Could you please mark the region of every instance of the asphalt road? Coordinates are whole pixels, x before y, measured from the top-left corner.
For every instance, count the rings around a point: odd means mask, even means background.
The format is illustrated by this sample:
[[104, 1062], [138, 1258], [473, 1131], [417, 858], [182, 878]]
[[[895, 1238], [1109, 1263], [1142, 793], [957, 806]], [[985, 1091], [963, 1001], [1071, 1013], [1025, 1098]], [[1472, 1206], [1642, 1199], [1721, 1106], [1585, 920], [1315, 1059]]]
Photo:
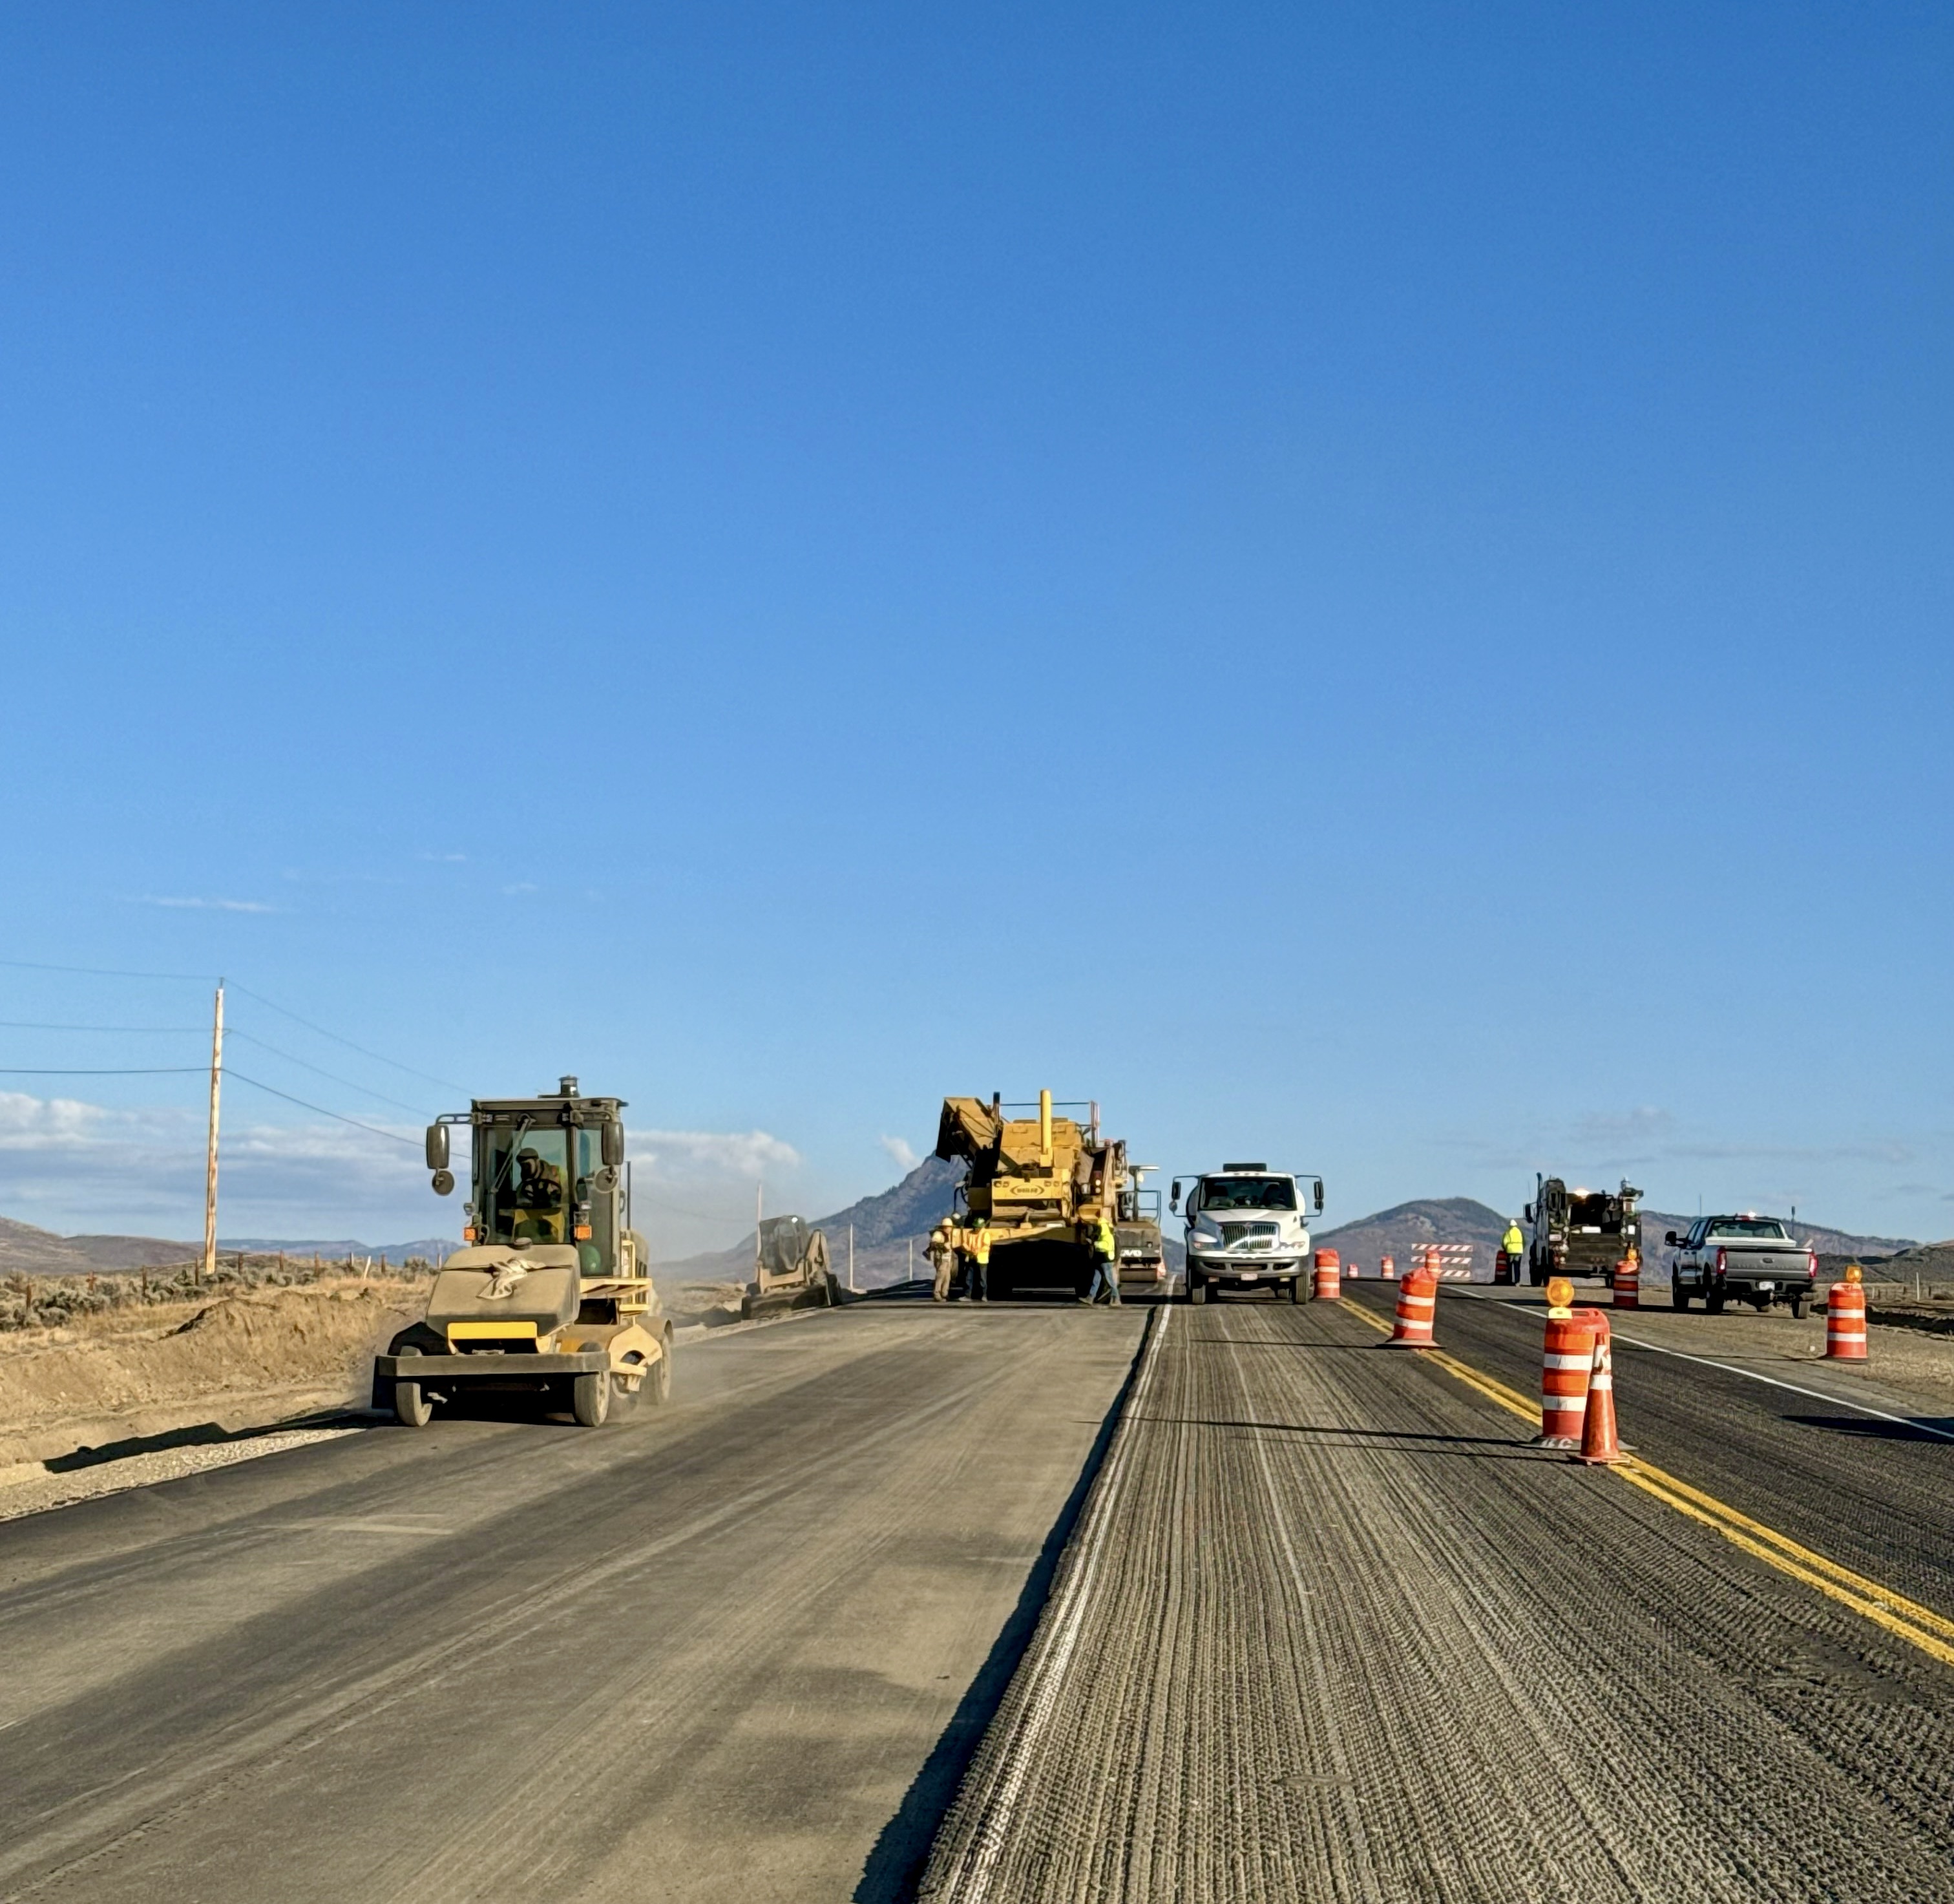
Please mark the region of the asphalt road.
[[[1948, 1603], [1949, 1445], [1923, 1436], [1873, 1441], [1817, 1404], [1692, 1365], [1624, 1350], [1617, 1386], [1627, 1435], [1687, 1487], [1738, 1495], [1755, 1535], [1673, 1491], [1530, 1447], [1531, 1431], [1468, 1365], [1528, 1397], [1538, 1390], [1538, 1320], [1449, 1294], [1438, 1320], [1458, 1366], [1380, 1346], [1381, 1291], [1359, 1290], [1355, 1304], [1224, 1303], [1164, 1312], [1034, 1638], [941, 1833], [922, 1888], [928, 1899], [1217, 1904], [1217, 1900], [1828, 1900], [1828, 1904], [1954, 1899], [1954, 1651], [1922, 1624]], [[1824, 1573], [1828, 1553], [1926, 1601], [1910, 1626]], [[1805, 1561], [1772, 1545], [1773, 1516], [1812, 1543]]]
[[[1917, 1405], [1880, 1390], [1876, 1362], [1865, 1367], [1791, 1363], [1751, 1353], [1748, 1312], [1698, 1319], [1690, 1338], [1708, 1352], [1691, 1359], [1636, 1343], [1669, 1332], [1667, 1302], [1653, 1315], [1610, 1309], [1619, 1415], [1624, 1441], [1661, 1468], [1836, 1560], [1874, 1577], [1946, 1616], [1954, 1617], [1954, 1421], [1920, 1414]], [[1437, 1329], [1441, 1346], [1529, 1397], [1538, 1394], [1544, 1299], [1538, 1291], [1478, 1288], [1442, 1292]], [[1386, 1286], [1373, 1283], [1354, 1292], [1378, 1315], [1390, 1313]], [[1600, 1285], [1577, 1284], [1577, 1303], [1604, 1307], [1610, 1296]], [[1890, 1422], [1852, 1406], [1856, 1402], [1908, 1419]]]
[[903, 1896], [1027, 1638], [1141, 1334], [1144, 1312], [953, 1307], [868, 1304], [681, 1346], [672, 1405], [595, 1432], [551, 1423], [440, 1419], [422, 1433], [388, 1428], [0, 1525], [0, 1897], [223, 1904], [511, 1899], [881, 1899]]

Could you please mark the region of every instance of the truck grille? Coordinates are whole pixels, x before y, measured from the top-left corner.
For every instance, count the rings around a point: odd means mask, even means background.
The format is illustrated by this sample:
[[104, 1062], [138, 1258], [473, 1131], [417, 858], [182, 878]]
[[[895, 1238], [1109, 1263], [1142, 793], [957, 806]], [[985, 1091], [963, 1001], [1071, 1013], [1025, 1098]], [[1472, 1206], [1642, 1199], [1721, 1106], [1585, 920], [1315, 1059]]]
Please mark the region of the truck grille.
[[1223, 1223], [1220, 1227], [1224, 1249], [1273, 1249], [1280, 1230], [1277, 1225], [1268, 1223]]

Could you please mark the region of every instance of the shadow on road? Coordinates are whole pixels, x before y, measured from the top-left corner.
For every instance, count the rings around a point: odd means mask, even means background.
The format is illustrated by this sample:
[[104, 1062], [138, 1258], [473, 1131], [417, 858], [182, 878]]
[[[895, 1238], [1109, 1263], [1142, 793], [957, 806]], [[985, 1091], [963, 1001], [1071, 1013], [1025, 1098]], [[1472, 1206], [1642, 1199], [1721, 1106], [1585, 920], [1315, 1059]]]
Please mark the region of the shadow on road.
[[1020, 1664], [1048, 1598], [1053, 1577], [1124, 1412], [1148, 1338], [1145, 1332], [1123, 1381], [1100, 1427], [1079, 1476], [1044, 1541], [1019, 1598], [953, 1714], [865, 1862], [862, 1877], [852, 1894], [855, 1904], [906, 1904], [913, 1899], [935, 1834], [955, 1796], [973, 1755]]
[[291, 1431], [325, 1427], [366, 1428], [375, 1425], [379, 1419], [370, 1411], [327, 1409], [243, 1429], [228, 1428], [213, 1420], [146, 1435], [127, 1437], [100, 1445], [83, 1445], [65, 1453], [47, 1458], [42, 1465], [52, 1474], [69, 1473], [137, 1456], [179, 1448], [247, 1441]]
[[1889, 1422], [1868, 1417], [1811, 1414], [1786, 1415], [1783, 1419], [1795, 1425], [1822, 1428], [1860, 1439], [1934, 1444], [1946, 1447], [1954, 1433], [1954, 1418], [1919, 1418], [1910, 1422]]

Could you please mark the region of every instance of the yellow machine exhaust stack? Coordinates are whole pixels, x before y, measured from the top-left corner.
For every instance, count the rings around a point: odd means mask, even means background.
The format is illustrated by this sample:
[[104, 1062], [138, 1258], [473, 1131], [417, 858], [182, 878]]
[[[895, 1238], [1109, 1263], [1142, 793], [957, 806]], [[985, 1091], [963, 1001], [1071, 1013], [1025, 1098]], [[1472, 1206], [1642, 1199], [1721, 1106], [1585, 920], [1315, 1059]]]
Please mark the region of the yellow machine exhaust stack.
[[1041, 1167], [1048, 1170], [1051, 1167], [1053, 1156], [1053, 1126], [1051, 1093], [1048, 1089], [1041, 1089], [1039, 1094], [1039, 1123], [1040, 1161]]

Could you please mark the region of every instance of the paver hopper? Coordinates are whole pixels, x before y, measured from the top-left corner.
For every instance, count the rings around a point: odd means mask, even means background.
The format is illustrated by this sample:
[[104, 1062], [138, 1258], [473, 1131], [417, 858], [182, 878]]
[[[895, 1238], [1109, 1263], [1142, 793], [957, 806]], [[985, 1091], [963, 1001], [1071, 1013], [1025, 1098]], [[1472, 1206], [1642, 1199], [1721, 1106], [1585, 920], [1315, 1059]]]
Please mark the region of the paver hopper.
[[[969, 1098], [946, 1098], [941, 1114], [936, 1157], [968, 1161], [969, 1174], [959, 1193], [961, 1206], [938, 1229], [938, 1245], [955, 1252], [960, 1285], [982, 1255], [988, 1255], [988, 1274], [975, 1279], [991, 1297], [1032, 1290], [1057, 1290], [1083, 1298], [1091, 1288], [1098, 1225], [1139, 1216], [1126, 1195], [1130, 1190], [1125, 1142], [1101, 1138], [1096, 1104], [1069, 1106], [1089, 1112], [1085, 1123], [1055, 1114], [1051, 1092], [1045, 1090], [1033, 1107]], [[1035, 1109], [1035, 1116], [1013, 1118], [1007, 1111]]]

